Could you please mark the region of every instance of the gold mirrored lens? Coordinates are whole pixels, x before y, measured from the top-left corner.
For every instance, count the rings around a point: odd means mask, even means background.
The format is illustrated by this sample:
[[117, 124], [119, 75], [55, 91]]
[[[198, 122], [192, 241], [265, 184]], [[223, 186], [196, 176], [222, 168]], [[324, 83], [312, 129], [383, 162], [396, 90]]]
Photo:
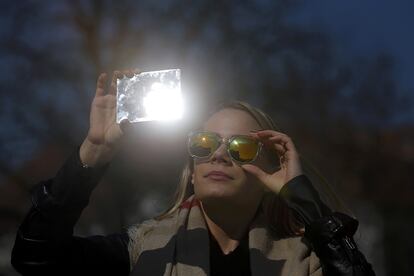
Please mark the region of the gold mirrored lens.
[[253, 139], [250, 139], [246, 137], [238, 137], [234, 139], [230, 143], [229, 147], [230, 153], [235, 160], [242, 162], [247, 162], [251, 161], [255, 158], [259, 148], [259, 146], [258, 142]]
[[219, 144], [219, 142], [217, 138], [213, 135], [206, 133], [199, 133], [191, 137], [189, 149], [191, 154], [198, 157], [206, 157], [216, 150]]

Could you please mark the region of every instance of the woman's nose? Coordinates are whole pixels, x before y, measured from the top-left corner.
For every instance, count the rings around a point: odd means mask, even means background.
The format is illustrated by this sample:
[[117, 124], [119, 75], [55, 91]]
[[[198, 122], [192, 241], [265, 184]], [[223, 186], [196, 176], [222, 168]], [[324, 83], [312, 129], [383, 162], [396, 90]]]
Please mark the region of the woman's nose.
[[228, 153], [226, 144], [224, 143], [222, 143], [216, 150], [212, 155], [211, 159], [212, 163], [213, 161], [220, 162], [231, 163], [231, 159]]

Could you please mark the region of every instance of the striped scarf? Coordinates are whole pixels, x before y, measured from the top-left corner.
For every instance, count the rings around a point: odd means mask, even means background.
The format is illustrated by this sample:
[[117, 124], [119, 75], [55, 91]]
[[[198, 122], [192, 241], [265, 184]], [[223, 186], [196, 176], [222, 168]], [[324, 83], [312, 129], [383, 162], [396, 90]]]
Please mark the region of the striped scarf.
[[[187, 276], [201, 276], [210, 275], [209, 250], [209, 236], [208, 231], [199, 202], [192, 194], [173, 215], [159, 221], [151, 219], [130, 227], [128, 233], [130, 240], [128, 247], [130, 256], [131, 276], [146, 275], [156, 276], [160, 275]], [[249, 248], [251, 276], [275, 276], [280, 275], [285, 276], [303, 276], [307, 275], [318, 276], [322, 275], [322, 270], [319, 261], [314, 252], [309, 249], [302, 241], [302, 237], [294, 237], [279, 239], [273, 237], [267, 228], [263, 213], [258, 213], [249, 228]]]

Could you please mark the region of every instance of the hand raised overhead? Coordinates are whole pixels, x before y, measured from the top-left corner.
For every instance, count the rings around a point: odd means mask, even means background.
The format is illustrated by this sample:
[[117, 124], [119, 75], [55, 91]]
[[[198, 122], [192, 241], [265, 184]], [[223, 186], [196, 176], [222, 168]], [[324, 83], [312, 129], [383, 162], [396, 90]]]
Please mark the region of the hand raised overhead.
[[125, 75], [128, 77], [132, 77], [136, 70], [128, 70], [124, 71], [114, 71], [112, 77], [111, 83], [108, 89], [106, 89], [106, 85], [108, 78], [107, 72], [99, 75], [97, 82], [95, 95], [91, 105], [90, 114], [90, 124], [87, 136], [81, 146], [80, 151], [80, 156], [82, 163], [92, 167], [101, 165], [110, 161], [117, 150], [120, 141], [124, 134], [124, 130], [129, 122], [125, 121], [120, 125], [116, 123], [116, 89], [117, 79], [122, 77]]

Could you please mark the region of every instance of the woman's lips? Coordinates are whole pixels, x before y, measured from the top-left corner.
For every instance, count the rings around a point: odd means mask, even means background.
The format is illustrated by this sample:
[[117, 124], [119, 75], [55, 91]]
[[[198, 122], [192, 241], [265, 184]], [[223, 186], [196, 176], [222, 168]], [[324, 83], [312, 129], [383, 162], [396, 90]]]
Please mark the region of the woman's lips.
[[222, 181], [232, 180], [234, 178], [228, 175], [223, 172], [219, 171], [212, 171], [210, 172], [204, 176], [213, 180]]

